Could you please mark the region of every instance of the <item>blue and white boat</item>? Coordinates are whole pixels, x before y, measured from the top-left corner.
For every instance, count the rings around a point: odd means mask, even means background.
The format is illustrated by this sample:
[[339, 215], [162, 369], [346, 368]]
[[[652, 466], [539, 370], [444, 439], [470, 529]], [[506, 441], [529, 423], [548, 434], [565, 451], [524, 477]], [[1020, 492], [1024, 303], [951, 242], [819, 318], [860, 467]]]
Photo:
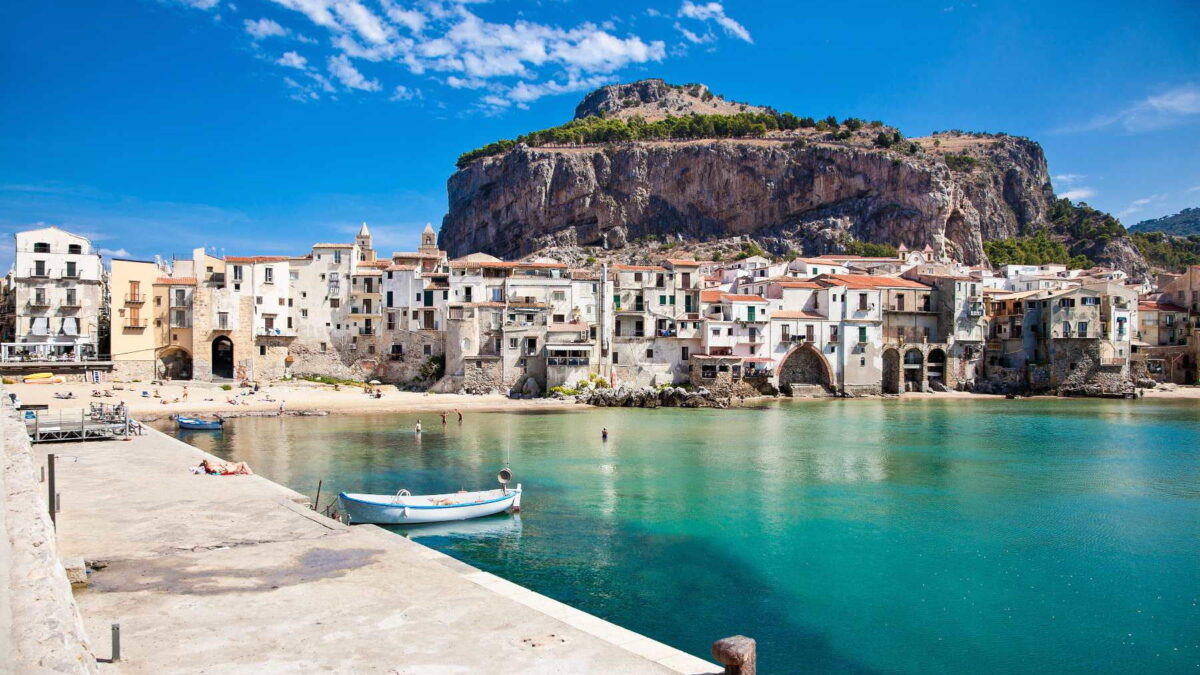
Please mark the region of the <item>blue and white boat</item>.
[[520, 510], [522, 489], [519, 483], [515, 489], [504, 487], [493, 490], [430, 495], [411, 495], [404, 489], [393, 495], [384, 495], [349, 493], [339, 493], [340, 509], [350, 523], [366, 523], [399, 525], [457, 521], [485, 517], [505, 512], [514, 514]]
[[178, 428], [190, 430], [219, 430], [223, 428], [223, 419], [219, 418], [215, 420], [205, 420], [196, 418], [181, 416], [177, 416], [176, 421]]

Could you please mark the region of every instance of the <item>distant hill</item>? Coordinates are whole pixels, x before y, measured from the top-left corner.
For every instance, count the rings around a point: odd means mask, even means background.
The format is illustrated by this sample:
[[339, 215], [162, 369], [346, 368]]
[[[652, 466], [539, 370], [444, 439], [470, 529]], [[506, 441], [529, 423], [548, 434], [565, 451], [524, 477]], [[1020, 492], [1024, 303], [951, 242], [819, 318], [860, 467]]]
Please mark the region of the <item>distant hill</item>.
[[1160, 232], [1171, 235], [1184, 236], [1194, 234], [1200, 234], [1200, 208], [1186, 208], [1180, 212], [1176, 214], [1159, 218], [1142, 221], [1128, 228], [1130, 233], [1145, 232]]

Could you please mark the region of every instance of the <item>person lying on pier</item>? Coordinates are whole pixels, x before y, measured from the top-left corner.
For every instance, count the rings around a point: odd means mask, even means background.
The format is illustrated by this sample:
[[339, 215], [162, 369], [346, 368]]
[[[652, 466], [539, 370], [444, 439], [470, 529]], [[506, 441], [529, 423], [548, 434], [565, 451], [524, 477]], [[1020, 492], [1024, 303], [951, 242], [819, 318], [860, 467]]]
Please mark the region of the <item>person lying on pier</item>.
[[205, 458], [196, 468], [200, 470], [195, 473], [205, 473], [209, 475], [253, 475], [253, 471], [249, 467], [246, 462], [239, 462], [233, 463], [217, 461], [211, 461]]

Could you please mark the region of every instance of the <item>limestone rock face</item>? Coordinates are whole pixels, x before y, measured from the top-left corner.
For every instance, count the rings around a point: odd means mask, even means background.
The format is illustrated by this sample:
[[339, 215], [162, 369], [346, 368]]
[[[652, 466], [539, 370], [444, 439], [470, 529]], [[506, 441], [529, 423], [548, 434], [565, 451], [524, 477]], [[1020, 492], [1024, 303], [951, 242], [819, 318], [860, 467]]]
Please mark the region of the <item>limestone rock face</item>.
[[677, 117], [692, 114], [735, 114], [741, 112], [763, 112], [765, 108], [725, 100], [715, 95], [703, 84], [671, 85], [660, 79], [648, 79], [626, 84], [619, 84], [602, 87], [589, 93], [575, 109], [575, 119], [593, 116], [620, 117], [639, 116], [647, 120], [661, 119], [670, 114]]
[[983, 240], [1013, 236], [1045, 216], [1050, 189], [1045, 157], [1036, 142], [1006, 137], [993, 143], [990, 154], [999, 165], [965, 174], [952, 171], [943, 164], [860, 148], [819, 145], [800, 147], [776, 141], [717, 140], [668, 143], [633, 143], [616, 147], [557, 150], [519, 147], [504, 155], [480, 160], [455, 173], [449, 180], [449, 207], [439, 241], [454, 257], [478, 250], [505, 258], [518, 257], [551, 245], [606, 245], [614, 248], [643, 236], [673, 234], [696, 239], [750, 234], [814, 254], [830, 252], [847, 232], [858, 239], [920, 247], [929, 244], [971, 263], [983, 261]]

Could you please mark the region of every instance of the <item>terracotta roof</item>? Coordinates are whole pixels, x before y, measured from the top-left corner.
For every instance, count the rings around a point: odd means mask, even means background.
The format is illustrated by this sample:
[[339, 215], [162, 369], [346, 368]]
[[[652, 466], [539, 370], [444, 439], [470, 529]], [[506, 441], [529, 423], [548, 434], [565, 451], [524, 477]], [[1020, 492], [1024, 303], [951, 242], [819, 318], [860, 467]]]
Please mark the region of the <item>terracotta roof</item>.
[[818, 259], [830, 261], [866, 261], [889, 262], [900, 262], [903, 260], [897, 257], [881, 257], [859, 256], [836, 254], [820, 255]]
[[196, 285], [197, 281], [195, 277], [181, 277], [177, 278], [167, 277], [159, 277], [155, 282], [155, 284], [162, 285]]
[[582, 280], [597, 280], [601, 277], [599, 271], [587, 269], [572, 269], [569, 273], [571, 279]]
[[360, 269], [353, 272], [352, 276], [379, 276], [382, 274], [382, 270], [378, 269]]
[[802, 280], [798, 281], [791, 280], [787, 281], [780, 281], [774, 282], [782, 288], [807, 288], [818, 289], [825, 288], [825, 286], [815, 281], [809, 280]]
[[743, 357], [743, 362], [748, 363], [768, 363], [773, 362], [773, 359], [769, 357]]
[[700, 294], [700, 302], [713, 303], [720, 302], [724, 291], [718, 290], [702, 290]]
[[[833, 265], [842, 266], [838, 262], [830, 258], [796, 258], [791, 262], [797, 262], [797, 261], [809, 264], [816, 264]], [[863, 258], [854, 258], [858, 260]]]
[[282, 262], [291, 259], [287, 256], [225, 256], [225, 262], [251, 263], [274, 262]]
[[867, 275], [835, 274], [825, 274], [817, 278], [818, 280], [827, 279], [832, 280], [853, 289], [883, 288], [894, 288], [927, 289], [931, 288], [921, 283], [898, 277]]
[[1138, 310], [1147, 311], [1188, 312], [1189, 309], [1167, 302], [1152, 300], [1140, 300], [1138, 304]]
[[826, 319], [827, 317], [820, 314], [803, 311], [783, 310], [774, 312], [771, 316], [772, 319]]
[[646, 265], [613, 265], [612, 269], [620, 271], [666, 271], [665, 267]]
[[694, 260], [688, 259], [673, 259], [669, 258], [665, 261], [673, 266], [695, 266], [699, 267], [700, 263]]
[[736, 302], [760, 302], [764, 303], [768, 300], [758, 295], [732, 294], [723, 294], [721, 298], [722, 301]]
[[353, 248], [353, 244], [326, 243], [317, 243], [312, 246], [313, 249], [320, 248]]
[[451, 303], [451, 306], [463, 307], [486, 308], [504, 308], [505, 304], [501, 302], [485, 301], [481, 302]]
[[390, 265], [385, 269], [388, 271], [415, 271], [416, 267], [409, 265]]

